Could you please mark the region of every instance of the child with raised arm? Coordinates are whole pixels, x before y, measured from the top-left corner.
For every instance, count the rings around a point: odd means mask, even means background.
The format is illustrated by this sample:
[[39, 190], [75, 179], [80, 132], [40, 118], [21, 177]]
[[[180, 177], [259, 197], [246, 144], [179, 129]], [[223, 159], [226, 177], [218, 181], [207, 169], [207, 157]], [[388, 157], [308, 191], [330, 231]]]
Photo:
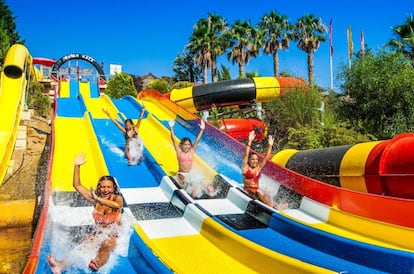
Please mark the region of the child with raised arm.
[[194, 153], [197, 147], [202, 135], [205, 128], [205, 121], [203, 120], [200, 121], [200, 130], [193, 144], [188, 137], [183, 137], [178, 145], [175, 138], [174, 128], [175, 120], [169, 121], [170, 129], [170, 134], [173, 145], [176, 152], [178, 163], [178, 170], [177, 175], [179, 187], [184, 189], [194, 198], [202, 196], [203, 191], [211, 197], [215, 195], [215, 190], [212, 185], [208, 185], [205, 189], [201, 182], [194, 182], [191, 177], [190, 173], [192, 169], [193, 163]]
[[274, 204], [272, 198], [269, 193], [259, 186], [259, 180], [261, 176], [261, 171], [265, 165], [271, 153], [274, 140], [272, 135], [269, 135], [268, 140], [268, 146], [264, 158], [259, 163], [258, 155], [254, 153], [250, 153], [250, 148], [252, 143], [256, 137], [254, 130], [249, 133], [248, 142], [246, 146], [245, 153], [242, 162], [242, 173], [243, 177], [244, 189], [249, 196], [254, 199], [258, 199], [267, 205], [274, 208], [282, 210], [289, 208], [287, 203], [280, 205]]
[[[78, 154], [74, 162], [73, 186], [80, 195], [94, 205], [94, 210], [92, 214], [95, 221], [95, 226], [93, 231], [85, 237], [83, 242], [85, 243], [99, 239], [99, 248], [95, 258], [90, 261], [89, 267], [92, 271], [96, 271], [108, 261], [110, 255], [115, 249], [117, 243], [118, 233], [118, 227], [120, 223], [123, 204], [123, 199], [119, 192], [119, 190], [114, 178], [111, 176], [102, 176], [98, 182], [96, 191], [92, 188], [89, 190], [81, 184], [80, 175], [80, 168], [85, 162], [85, 154]], [[48, 260], [52, 273], [56, 274], [60, 273], [70, 266], [70, 256], [60, 261], [56, 259], [52, 254], [49, 253]], [[97, 235], [107, 235], [104, 239], [94, 237]]]
[[132, 119], [126, 119], [123, 126], [119, 121], [111, 117], [109, 113], [106, 109], [102, 109], [103, 111], [108, 117], [117, 127], [123, 134], [126, 142], [125, 147], [125, 155], [128, 161], [128, 165], [135, 165], [139, 163], [143, 158], [142, 153], [143, 155], [143, 140], [139, 137], [138, 133], [141, 122], [145, 111], [145, 107], [143, 106], [139, 117], [136, 124], [134, 125]]

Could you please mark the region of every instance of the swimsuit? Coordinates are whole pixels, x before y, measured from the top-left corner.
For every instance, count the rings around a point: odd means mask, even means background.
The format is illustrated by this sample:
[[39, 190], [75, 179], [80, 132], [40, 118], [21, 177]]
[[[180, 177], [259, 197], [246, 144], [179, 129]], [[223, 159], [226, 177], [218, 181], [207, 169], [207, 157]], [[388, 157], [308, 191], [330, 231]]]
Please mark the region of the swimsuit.
[[245, 179], [251, 180], [252, 183], [254, 183], [253, 186], [249, 186], [245, 185], [244, 188], [249, 194], [256, 194], [256, 193], [259, 188], [259, 180], [261, 176], [261, 172], [260, 172], [256, 175], [249, 169], [244, 173], [242, 174]]
[[185, 161], [189, 162], [193, 161], [193, 155], [192, 153], [188, 154], [188, 157], [186, 154], [182, 153], [178, 156], [178, 161], [181, 162], [187, 162]]
[[120, 213], [119, 211], [111, 212], [103, 214], [99, 213], [95, 210], [94, 210], [92, 214], [96, 224], [107, 225], [119, 222], [120, 218]]
[[128, 141], [130, 139], [134, 138], [138, 138], [138, 135], [136, 131], [135, 132], [135, 128], [131, 129], [133, 131], [133, 135], [131, 136], [128, 135], [128, 131], [125, 132], [124, 136], [126, 141]]

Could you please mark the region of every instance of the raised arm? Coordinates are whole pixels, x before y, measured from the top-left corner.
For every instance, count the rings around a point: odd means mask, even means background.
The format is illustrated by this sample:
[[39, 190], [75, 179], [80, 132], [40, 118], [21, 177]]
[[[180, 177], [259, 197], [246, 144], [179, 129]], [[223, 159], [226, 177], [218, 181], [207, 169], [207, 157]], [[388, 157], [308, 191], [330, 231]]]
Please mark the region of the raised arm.
[[142, 109], [140, 115], [137, 121], [135, 127], [137, 133], [139, 130], [140, 125], [145, 112], [145, 107], [143, 104]]
[[112, 118], [110, 114], [106, 109], [102, 108], [102, 110], [108, 117], [117, 127], [120, 130], [124, 133], [126, 132], [125, 127], [119, 122], [115, 119], [113, 117]]
[[200, 128], [198, 135], [197, 133], [197, 135], [192, 148], [193, 150], [194, 151], [195, 151], [202, 136], [203, 132], [205, 128], [205, 121], [202, 119], [201, 118], [200, 125], [199, 124]]
[[259, 164], [262, 169], [265, 165], [271, 153], [273, 144], [274, 142], [273, 136], [271, 135], [269, 135], [268, 138], [268, 145], [266, 153], [263, 159], [260, 163], [261, 164]]
[[73, 184], [73, 186], [81, 196], [82, 196], [89, 201], [94, 202], [94, 200], [89, 190], [82, 185], [80, 179], [80, 166], [84, 164], [85, 162], [85, 154], [78, 154], [75, 159], [74, 164]]
[[175, 148], [177, 155], [180, 150], [179, 146], [176, 141], [174, 131], [174, 126], [175, 122], [174, 120], [170, 120], [169, 122], [170, 130], [170, 135], [174, 148], [174, 150]]
[[250, 151], [251, 145], [256, 136], [254, 130], [253, 130], [249, 132], [248, 141], [248, 142], [246, 146], [245, 153], [243, 157], [242, 164], [242, 170], [243, 172], [247, 171], [246, 169], [248, 166], [248, 159]]

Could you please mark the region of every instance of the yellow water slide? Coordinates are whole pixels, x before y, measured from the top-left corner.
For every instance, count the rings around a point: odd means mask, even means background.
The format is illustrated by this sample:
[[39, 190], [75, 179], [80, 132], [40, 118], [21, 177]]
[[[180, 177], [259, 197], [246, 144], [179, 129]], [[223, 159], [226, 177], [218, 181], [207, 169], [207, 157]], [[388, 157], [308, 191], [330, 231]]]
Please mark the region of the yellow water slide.
[[0, 184], [2, 183], [5, 177], [10, 159], [15, 146], [18, 128], [20, 121], [22, 112], [24, 105], [25, 92], [30, 78], [34, 76], [32, 64], [32, 57], [30, 56], [28, 51], [23, 45], [15, 44], [8, 51], [6, 55], [0, 81], [0, 115], [1, 119], [0, 128]]

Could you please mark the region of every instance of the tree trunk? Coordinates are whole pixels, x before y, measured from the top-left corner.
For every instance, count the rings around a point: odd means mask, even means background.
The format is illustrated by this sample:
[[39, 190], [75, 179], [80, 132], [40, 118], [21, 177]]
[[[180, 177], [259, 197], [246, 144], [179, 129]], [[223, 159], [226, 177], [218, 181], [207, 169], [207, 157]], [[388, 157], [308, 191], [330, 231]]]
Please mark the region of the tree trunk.
[[244, 64], [245, 63], [241, 62], [239, 64], [239, 78], [242, 78], [244, 75]]
[[311, 87], [314, 83], [314, 67], [313, 56], [313, 52], [312, 50], [308, 52], [308, 77], [309, 84]]
[[278, 50], [276, 49], [273, 54], [273, 59], [274, 75], [275, 77], [279, 77], [279, 65], [278, 54]]
[[204, 65], [203, 74], [203, 84], [207, 84], [207, 73], [208, 69], [207, 64]]
[[211, 76], [212, 82], [217, 82], [217, 65], [215, 60], [212, 61], [211, 72]]

